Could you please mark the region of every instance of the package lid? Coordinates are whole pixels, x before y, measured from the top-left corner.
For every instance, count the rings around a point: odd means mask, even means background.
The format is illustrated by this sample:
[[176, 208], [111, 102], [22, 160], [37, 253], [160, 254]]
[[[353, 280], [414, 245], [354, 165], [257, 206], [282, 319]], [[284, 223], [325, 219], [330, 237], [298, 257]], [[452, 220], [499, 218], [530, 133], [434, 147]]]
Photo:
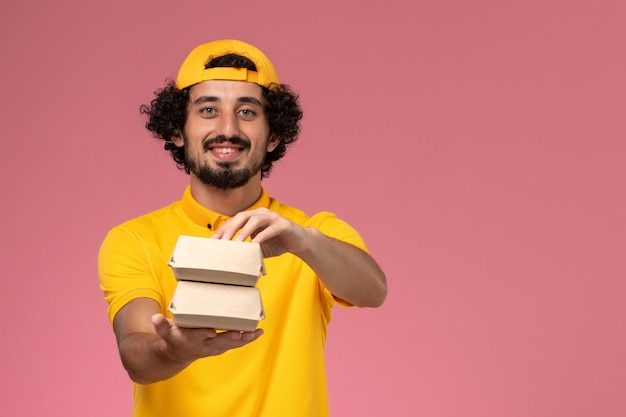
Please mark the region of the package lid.
[[250, 286], [256, 285], [260, 276], [266, 273], [261, 249], [259, 243], [215, 239], [182, 235], [178, 239], [168, 264], [173, 270], [175, 277], [179, 280], [219, 283]]
[[176, 288], [168, 309], [172, 313], [175, 324], [180, 327], [193, 328], [212, 328], [220, 330], [254, 331], [260, 321], [265, 318], [260, 292], [256, 287], [239, 286], [185, 281], [179, 281]]

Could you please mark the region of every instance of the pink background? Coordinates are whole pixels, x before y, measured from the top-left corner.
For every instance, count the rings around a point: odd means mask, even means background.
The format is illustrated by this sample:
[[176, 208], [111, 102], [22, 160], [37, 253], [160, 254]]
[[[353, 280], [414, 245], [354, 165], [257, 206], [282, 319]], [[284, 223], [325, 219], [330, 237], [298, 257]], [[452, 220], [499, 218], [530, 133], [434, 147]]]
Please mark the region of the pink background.
[[380, 310], [335, 309], [327, 349], [332, 416], [626, 416], [626, 219], [626, 116], [626, 7], [622, 0], [462, 1], [256, 1], [53, 1], [4, 3], [0, 17], [2, 74], [1, 113], [5, 157], [0, 167], [2, 191], [1, 368], [2, 415], [12, 416], [126, 416], [131, 412], [131, 385], [120, 364], [96, 277], [96, 253], [108, 228], [179, 198], [187, 179], [144, 129], [138, 106], [148, 101], [196, 43], [232, 36], [256, 44], [272, 58], [283, 80], [301, 94], [305, 114], [303, 136], [265, 184], [271, 194], [310, 213], [324, 209], [335, 212], [360, 230], [389, 277], [389, 298]]

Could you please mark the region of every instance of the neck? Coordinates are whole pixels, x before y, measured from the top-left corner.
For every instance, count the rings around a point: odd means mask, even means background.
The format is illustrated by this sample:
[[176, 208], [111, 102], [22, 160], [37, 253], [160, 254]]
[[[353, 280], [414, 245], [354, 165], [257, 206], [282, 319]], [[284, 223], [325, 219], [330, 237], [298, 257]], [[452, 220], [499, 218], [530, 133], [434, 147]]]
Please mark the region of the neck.
[[262, 190], [260, 173], [256, 175], [242, 187], [234, 189], [222, 189], [207, 185], [203, 183], [192, 173], [190, 175], [190, 184], [191, 192], [195, 200], [203, 206], [215, 212], [228, 216], [232, 216], [246, 209], [254, 204], [261, 195]]

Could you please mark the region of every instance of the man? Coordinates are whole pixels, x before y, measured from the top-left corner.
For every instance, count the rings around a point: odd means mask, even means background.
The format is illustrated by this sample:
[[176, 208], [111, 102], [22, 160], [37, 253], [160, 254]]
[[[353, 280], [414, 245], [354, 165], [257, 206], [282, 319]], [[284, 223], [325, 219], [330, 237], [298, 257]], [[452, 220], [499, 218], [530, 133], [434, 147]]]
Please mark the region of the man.
[[[280, 84], [273, 65], [263, 53], [251, 45], [235, 40], [221, 40], [197, 46], [180, 67], [176, 83], [169, 82], [141, 112], [148, 116], [147, 129], [164, 142], [177, 164], [191, 176], [181, 201], [113, 228], [104, 240], [99, 255], [99, 274], [123, 365], [134, 382], [134, 416], [269, 416], [328, 416], [323, 347], [332, 306], [336, 304], [377, 307], [383, 303], [387, 291], [385, 275], [367, 253], [359, 233], [330, 213], [322, 212], [311, 217], [268, 196], [260, 182], [271, 171], [272, 163], [283, 156], [288, 145], [296, 140], [302, 115], [296, 95], [285, 84]], [[255, 332], [244, 332], [178, 328], [167, 309], [177, 282], [167, 263], [179, 234], [223, 239], [250, 240], [260, 243], [268, 273], [258, 283], [267, 317]]]

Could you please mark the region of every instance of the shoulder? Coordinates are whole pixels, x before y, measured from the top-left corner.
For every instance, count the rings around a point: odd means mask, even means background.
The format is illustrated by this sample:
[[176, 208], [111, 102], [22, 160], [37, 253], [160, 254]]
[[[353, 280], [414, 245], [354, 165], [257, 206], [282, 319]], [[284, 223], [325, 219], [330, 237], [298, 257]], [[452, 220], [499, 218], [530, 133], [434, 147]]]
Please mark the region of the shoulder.
[[295, 223], [305, 227], [312, 227], [317, 229], [324, 234], [328, 236], [354, 245], [364, 250], [366, 250], [363, 240], [359, 233], [350, 224], [333, 213], [328, 211], [322, 211], [309, 216], [303, 211], [294, 207], [283, 204], [272, 198], [269, 209], [294, 222]]
[[270, 201], [268, 209], [273, 212], [275, 212], [295, 223], [303, 225], [308, 221], [309, 217], [304, 211], [294, 207], [281, 203], [275, 198], [270, 198]]
[[178, 218], [181, 213], [180, 200], [169, 205], [130, 219], [112, 228], [110, 232], [121, 231], [143, 231], [154, 230], [155, 225], [162, 225], [173, 221]]
[[125, 247], [140, 245], [141, 242], [158, 240], [158, 236], [162, 234], [177, 224], [182, 212], [179, 201], [153, 211], [130, 219], [111, 228], [106, 235], [103, 242], [103, 247], [108, 245]]

